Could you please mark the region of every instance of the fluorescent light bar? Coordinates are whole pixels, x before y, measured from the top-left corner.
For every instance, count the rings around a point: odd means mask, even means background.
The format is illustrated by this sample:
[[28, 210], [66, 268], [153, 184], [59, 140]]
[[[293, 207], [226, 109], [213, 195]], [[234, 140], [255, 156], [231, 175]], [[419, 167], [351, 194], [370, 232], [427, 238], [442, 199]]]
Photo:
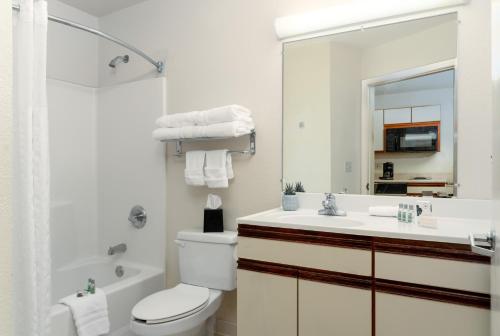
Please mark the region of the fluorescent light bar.
[[351, 1], [320, 10], [301, 14], [277, 18], [275, 21], [275, 29], [279, 38], [283, 39], [347, 26], [365, 23], [377, 20], [392, 18], [405, 15], [463, 5], [467, 4], [470, 0], [351, 0]]

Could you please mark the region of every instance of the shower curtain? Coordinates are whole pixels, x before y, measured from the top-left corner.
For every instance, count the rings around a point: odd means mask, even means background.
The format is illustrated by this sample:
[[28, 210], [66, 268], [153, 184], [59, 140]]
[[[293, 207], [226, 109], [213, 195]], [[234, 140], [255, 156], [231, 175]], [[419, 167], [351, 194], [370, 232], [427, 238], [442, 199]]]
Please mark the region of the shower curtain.
[[13, 11], [14, 69], [13, 158], [13, 196], [12, 259], [14, 335], [25, 336], [50, 336], [49, 328], [50, 298], [50, 251], [49, 216], [50, 203], [49, 180], [48, 123], [46, 96], [46, 52], [47, 30], [47, 4], [45, 0], [19, 0], [20, 11]]

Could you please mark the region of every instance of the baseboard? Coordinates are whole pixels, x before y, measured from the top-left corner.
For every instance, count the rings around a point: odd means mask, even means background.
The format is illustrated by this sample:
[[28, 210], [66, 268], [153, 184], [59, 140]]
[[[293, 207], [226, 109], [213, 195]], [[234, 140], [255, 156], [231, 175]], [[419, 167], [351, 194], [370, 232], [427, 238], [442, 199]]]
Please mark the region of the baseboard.
[[217, 319], [216, 324], [216, 336], [237, 336], [237, 327], [236, 323], [219, 319]]

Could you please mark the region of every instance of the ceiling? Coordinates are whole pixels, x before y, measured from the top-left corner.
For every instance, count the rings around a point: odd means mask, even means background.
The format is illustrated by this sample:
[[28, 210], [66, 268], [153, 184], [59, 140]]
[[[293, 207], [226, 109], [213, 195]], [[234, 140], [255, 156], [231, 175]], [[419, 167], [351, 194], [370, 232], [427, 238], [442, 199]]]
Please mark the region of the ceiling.
[[380, 85], [375, 87], [375, 95], [394, 94], [414, 91], [438, 89], [449, 88], [454, 88], [454, 69], [445, 71], [396, 82]]
[[73, 7], [77, 8], [90, 14], [94, 16], [99, 17], [107, 15], [114, 12], [134, 5], [148, 0], [59, 0], [62, 2]]

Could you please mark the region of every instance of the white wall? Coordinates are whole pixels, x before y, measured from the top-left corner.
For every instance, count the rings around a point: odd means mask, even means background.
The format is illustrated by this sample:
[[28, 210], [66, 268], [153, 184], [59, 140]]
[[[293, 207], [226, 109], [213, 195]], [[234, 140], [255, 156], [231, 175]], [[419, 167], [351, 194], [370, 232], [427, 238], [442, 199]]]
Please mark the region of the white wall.
[[[458, 167], [457, 180], [460, 185], [458, 189], [458, 198], [475, 198], [490, 199], [492, 194], [491, 190], [492, 180], [491, 158], [492, 152], [492, 131], [491, 124], [493, 115], [492, 110], [491, 61], [491, 19], [490, 15], [491, 1], [471, 1], [469, 5], [459, 12], [458, 43], [457, 98], [457, 122], [458, 144], [457, 163]], [[486, 141], [482, 141], [477, 138], [478, 134]], [[482, 171], [478, 175], [478, 168]]]
[[[332, 159], [331, 163], [332, 171], [331, 192], [360, 193], [360, 128], [361, 118], [360, 110], [361, 102], [361, 76], [362, 50], [337, 43], [331, 43], [331, 98], [332, 132], [331, 136], [332, 148]], [[347, 169], [346, 164], [350, 164], [351, 170]], [[325, 191], [319, 188], [317, 191]], [[328, 184], [325, 183], [323, 189]]]
[[438, 26], [385, 43], [372, 48], [365, 49], [363, 53], [363, 64], [362, 75], [364, 79], [376, 77], [381, 75], [421, 66], [455, 58], [457, 53], [457, 23], [454, 21], [449, 21]]
[[[121, 243], [127, 243], [128, 249], [125, 255], [116, 257], [131, 261], [163, 268], [165, 263], [165, 224], [166, 220], [165, 201], [166, 190], [164, 148], [162, 144], [154, 141], [151, 136], [151, 129], [156, 119], [164, 110], [165, 78], [138, 81], [99, 89], [98, 94], [98, 108], [99, 114], [97, 123], [98, 133], [97, 137], [98, 153], [98, 195], [97, 199], [99, 216], [99, 254], [106, 254], [108, 247]], [[133, 227], [127, 220], [130, 210], [135, 205], [142, 205], [146, 210], [148, 217], [146, 226], [139, 230]]]
[[[283, 109], [287, 112], [283, 114], [283, 181], [293, 183], [301, 180], [307, 191], [325, 191], [325, 186], [330, 185], [332, 170], [331, 128], [330, 81], [330, 43], [326, 40], [303, 44], [289, 44], [284, 46]], [[303, 122], [303, 128], [299, 124]]]
[[47, 84], [47, 95], [48, 101], [50, 152], [51, 180], [51, 218], [53, 267], [57, 267], [65, 264], [75, 259], [89, 257], [97, 254], [97, 233], [98, 229], [97, 198], [97, 126], [96, 93], [95, 89], [56, 80], [48, 79]]
[[0, 323], [0, 335], [9, 336], [12, 334], [11, 298], [11, 276], [10, 272], [11, 260], [11, 179], [12, 175], [11, 168], [11, 155], [12, 91], [12, 28], [11, 1], [2, 1], [0, 4], [0, 159], [0, 235], [1, 239], [0, 246], [0, 316], [2, 323]]
[[[55, 22], [49, 21], [48, 30], [47, 63], [47, 77], [66, 81], [93, 87], [98, 86], [98, 49], [99, 37]], [[98, 19], [95, 17], [73, 7], [67, 5], [56, 0], [50, 0], [48, 3], [49, 14], [57, 16], [94, 28], [98, 28]]]
[[[440, 105], [441, 109], [441, 126], [440, 151], [435, 153], [407, 154], [401, 153], [393, 154], [375, 153], [376, 163], [379, 167], [384, 161], [392, 161], [395, 165], [395, 174], [398, 175], [402, 174], [416, 176], [437, 176], [446, 177], [451, 184], [453, 180], [453, 115], [454, 93], [453, 89], [436, 89], [434, 90], [424, 90], [400, 93], [379, 95], [375, 96], [375, 109], [384, 109], [408, 106]], [[375, 172], [375, 178], [381, 176], [382, 170], [380, 167]]]

